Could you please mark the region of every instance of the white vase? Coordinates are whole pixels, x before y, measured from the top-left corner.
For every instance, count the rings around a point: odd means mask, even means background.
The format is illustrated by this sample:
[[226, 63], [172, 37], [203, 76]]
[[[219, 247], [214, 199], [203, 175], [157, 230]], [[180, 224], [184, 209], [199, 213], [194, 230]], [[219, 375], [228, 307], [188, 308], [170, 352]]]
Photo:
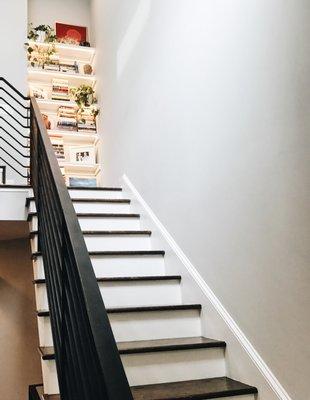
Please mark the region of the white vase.
[[46, 32], [44, 31], [38, 31], [36, 32], [38, 36], [38, 37], [36, 41], [38, 42], [42, 42], [41, 43], [45, 41], [46, 37]]

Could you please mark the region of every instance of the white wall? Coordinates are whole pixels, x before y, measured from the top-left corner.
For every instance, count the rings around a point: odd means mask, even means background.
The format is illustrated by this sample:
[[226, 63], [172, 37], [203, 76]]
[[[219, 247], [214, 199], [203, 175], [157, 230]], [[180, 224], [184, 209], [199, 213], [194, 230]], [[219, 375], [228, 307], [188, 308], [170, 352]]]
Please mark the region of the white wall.
[[28, 21], [36, 26], [43, 24], [49, 25], [55, 28], [55, 22], [59, 22], [82, 26], [90, 27], [90, 0], [28, 0]]
[[219, 0], [215, 2], [209, 0], [93, 0], [93, 27], [96, 35], [100, 101], [104, 111], [100, 116], [103, 130], [104, 178], [106, 184], [112, 184], [125, 172], [200, 272], [270, 368], [294, 400], [303, 400], [308, 397], [309, 358], [310, 252], [310, 115], [309, 111], [310, 89], [310, 8], [307, 0]]
[[1, 13], [0, 36], [1, 55], [0, 76], [4, 77], [17, 87], [20, 91], [25, 92], [26, 90], [26, 59], [24, 47], [25, 39], [27, 35], [27, 0], [11, 0], [1, 2]]

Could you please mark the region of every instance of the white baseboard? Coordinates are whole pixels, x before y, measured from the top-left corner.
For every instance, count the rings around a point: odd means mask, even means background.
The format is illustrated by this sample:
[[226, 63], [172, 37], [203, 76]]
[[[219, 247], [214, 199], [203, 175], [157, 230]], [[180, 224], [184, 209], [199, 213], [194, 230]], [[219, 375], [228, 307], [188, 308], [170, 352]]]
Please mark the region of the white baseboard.
[[281, 400], [292, 400], [270, 369], [231, 316], [191, 262], [187, 257], [167, 230], [156, 216], [152, 210], [139, 193], [128, 177], [124, 174], [122, 178], [124, 182], [133, 194], [135, 198], [143, 208], [160, 232], [176, 255], [183, 264], [214, 308], [224, 321], [240, 344], [271, 388], [276, 396]]

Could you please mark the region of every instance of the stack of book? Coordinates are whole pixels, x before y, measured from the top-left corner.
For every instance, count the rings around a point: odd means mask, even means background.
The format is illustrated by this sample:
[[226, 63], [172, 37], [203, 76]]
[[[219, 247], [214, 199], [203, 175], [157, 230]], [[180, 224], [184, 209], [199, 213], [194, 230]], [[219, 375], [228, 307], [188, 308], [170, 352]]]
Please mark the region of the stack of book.
[[60, 79], [53, 79], [52, 82], [52, 100], [68, 101], [70, 100], [69, 89], [69, 85], [68, 80]]
[[63, 130], [76, 131], [77, 131], [76, 109], [76, 108], [77, 107], [67, 106], [59, 106], [58, 111], [57, 116], [58, 114], [57, 129]]
[[68, 73], [78, 73], [79, 71], [78, 65], [76, 61], [72, 62], [62, 63], [59, 64], [59, 69], [61, 72]]
[[90, 111], [86, 109], [84, 109], [82, 113], [78, 115], [78, 121], [77, 128], [79, 132], [96, 132], [96, 122], [94, 117]]

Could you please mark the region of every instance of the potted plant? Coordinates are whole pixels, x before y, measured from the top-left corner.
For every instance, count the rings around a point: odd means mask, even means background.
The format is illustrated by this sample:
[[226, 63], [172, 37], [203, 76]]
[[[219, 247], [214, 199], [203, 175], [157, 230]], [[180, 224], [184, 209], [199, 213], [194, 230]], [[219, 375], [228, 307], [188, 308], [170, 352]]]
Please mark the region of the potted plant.
[[38, 45], [31, 45], [28, 43], [26, 43], [27, 58], [29, 63], [32, 67], [43, 67], [45, 63], [46, 64], [47, 64], [51, 63], [56, 52], [56, 49], [54, 44], [50, 44], [49, 46], [45, 47], [41, 47]]
[[47, 43], [56, 42], [57, 38], [54, 29], [48, 25], [44, 25], [42, 24], [36, 27], [33, 27], [33, 24], [30, 24], [29, 29], [28, 35], [28, 39], [34, 41], [39, 42], [43, 42]]
[[95, 94], [94, 90], [91, 86], [83, 84], [76, 88], [72, 88], [70, 89], [70, 93], [73, 99], [77, 104], [80, 108], [88, 107], [95, 103], [96, 101], [94, 94]]

